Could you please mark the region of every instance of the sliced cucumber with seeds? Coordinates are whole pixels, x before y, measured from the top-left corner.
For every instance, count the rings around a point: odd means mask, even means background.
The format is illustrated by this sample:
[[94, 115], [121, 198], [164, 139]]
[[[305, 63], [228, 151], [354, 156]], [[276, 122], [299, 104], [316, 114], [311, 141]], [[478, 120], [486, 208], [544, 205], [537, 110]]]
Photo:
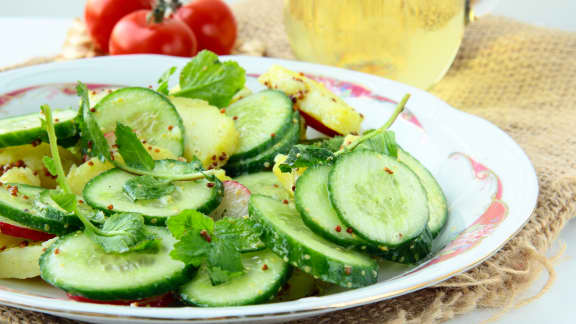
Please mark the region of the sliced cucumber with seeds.
[[263, 241], [273, 251], [295, 266], [321, 280], [337, 284], [344, 287], [361, 287], [376, 283], [378, 266], [376, 262], [360, 252], [349, 250], [327, 240], [311, 231], [303, 222], [297, 210], [293, 207], [271, 197], [260, 195], [252, 195], [249, 207], [250, 214], [263, 228]]
[[448, 219], [448, 211], [446, 198], [439, 184], [429, 171], [416, 159], [407, 152], [402, 149], [398, 149], [398, 159], [409, 167], [418, 177], [426, 192], [428, 200], [429, 216], [428, 226], [433, 237], [435, 237], [442, 231], [446, 224]]
[[402, 247], [406, 244], [409, 246], [426, 231], [429, 217], [427, 195], [417, 176], [407, 166], [393, 158], [371, 151], [356, 151], [342, 156], [336, 163], [329, 177], [329, 188], [331, 201], [342, 221], [362, 237], [384, 251]]
[[252, 194], [261, 194], [269, 196], [276, 198], [280, 200], [291, 200], [292, 198], [290, 194], [281, 184], [276, 176], [271, 172], [265, 171], [261, 172], [243, 175], [234, 179], [236, 181], [248, 188]]
[[174, 182], [176, 189], [173, 193], [157, 199], [133, 201], [123, 190], [124, 184], [129, 180], [139, 176], [137, 176], [118, 169], [112, 169], [97, 176], [88, 182], [84, 188], [83, 195], [87, 203], [93, 207], [109, 213], [126, 212], [142, 213], [147, 223], [155, 225], [162, 225], [168, 217], [175, 215], [186, 209], [193, 209], [208, 214], [219, 205], [222, 198], [222, 184], [218, 179], [210, 180], [204, 179], [192, 181], [178, 181]]
[[[62, 235], [81, 228], [81, 222], [75, 215], [68, 213], [60, 212], [45, 208], [39, 204], [41, 194], [47, 189], [31, 186], [17, 184], [19, 185], [0, 185], [0, 215], [33, 229], [44, 232], [57, 235]], [[14, 187], [18, 188], [18, 190], [11, 189]]]
[[308, 168], [303, 175], [298, 178], [294, 195], [296, 206], [301, 215], [303, 220], [313, 231], [329, 240], [345, 246], [350, 246], [365, 247], [368, 243], [364, 240], [358, 237], [354, 232], [349, 230], [340, 219], [336, 211], [332, 206], [329, 196], [328, 187], [328, 182], [331, 166], [320, 166], [318, 167]]
[[207, 272], [204, 268], [200, 269], [195, 278], [180, 289], [180, 297], [187, 303], [198, 306], [211, 307], [237, 306], [255, 304], [267, 301], [274, 297], [287, 279], [289, 272], [289, 265], [278, 256], [269, 250], [264, 250], [259, 252], [245, 253], [242, 256], [242, 262], [245, 268], [245, 273], [238, 277], [233, 278], [228, 282], [215, 286], [212, 285]]
[[109, 94], [97, 103], [92, 114], [105, 134], [110, 134], [114, 132], [117, 122], [121, 122], [134, 130], [140, 139], [145, 140], [151, 145], [167, 149], [177, 156], [181, 156], [184, 149], [184, 127], [180, 117], [172, 103], [164, 96], [150, 89], [135, 87], [129, 87], [117, 90]]
[[[28, 144], [38, 140], [47, 140], [46, 131], [42, 128], [41, 123], [42, 114], [38, 113], [33, 113], [19, 116], [5, 118], [0, 120], [0, 147], [14, 146]], [[66, 142], [67, 139], [75, 137], [77, 131], [75, 123], [77, 112], [73, 110], [53, 110], [53, 116], [54, 120], [58, 120], [55, 124], [55, 129], [58, 140]]]
[[224, 168], [229, 176], [237, 176], [243, 174], [257, 172], [265, 170], [269, 170], [273, 167], [274, 158], [277, 154], [286, 153], [291, 149], [291, 147], [297, 143], [300, 135], [300, 118], [298, 113], [293, 114], [293, 115], [290, 129], [281, 140], [274, 145], [263, 152], [255, 156], [233, 162], [229, 162]]
[[271, 90], [266, 90], [253, 94], [236, 102], [226, 109], [226, 114], [235, 120], [235, 124], [240, 136], [238, 146], [234, 155], [230, 157], [230, 162], [239, 161], [260, 154], [280, 141], [291, 128], [291, 121], [293, 113], [293, 104], [290, 98], [282, 92]]
[[135, 300], [160, 295], [172, 290], [189, 280], [193, 268], [188, 267], [180, 261], [175, 260], [169, 255], [176, 241], [166, 228], [150, 226], [146, 229], [159, 238], [157, 248], [120, 254], [110, 254], [103, 251], [98, 244], [94, 242], [81, 232], [73, 233], [62, 237], [49, 247], [40, 259], [41, 278], [49, 283], [73, 295], [98, 300]]

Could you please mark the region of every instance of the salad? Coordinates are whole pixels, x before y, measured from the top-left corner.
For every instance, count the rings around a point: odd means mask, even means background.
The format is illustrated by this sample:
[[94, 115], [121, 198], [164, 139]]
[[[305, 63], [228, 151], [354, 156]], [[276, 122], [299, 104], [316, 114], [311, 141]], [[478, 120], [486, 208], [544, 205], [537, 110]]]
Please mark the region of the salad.
[[[216, 54], [203, 50], [179, 71], [178, 85], [170, 88], [170, 80], [178, 70], [175, 66], [161, 75], [156, 88], [130, 87], [92, 91], [78, 82], [79, 110], [57, 110], [43, 104], [39, 113], [0, 119], [0, 278], [26, 279], [39, 276], [46, 282], [66, 292], [71, 299], [82, 302], [147, 306], [195, 305], [203, 307], [234, 306], [291, 300], [326, 292], [337, 287], [347, 290], [377, 283], [380, 260], [415, 265], [429, 256], [434, 238], [444, 229], [448, 216], [446, 200], [438, 183], [423, 165], [397, 144], [394, 132], [388, 130], [405, 107], [409, 94], [400, 102], [388, 121], [379, 128], [361, 132], [362, 115], [318, 82], [302, 74], [275, 65], [258, 79], [268, 89], [253, 93], [245, 87], [245, 71], [234, 61], [221, 62]], [[312, 139], [305, 138], [308, 125], [328, 136]]]

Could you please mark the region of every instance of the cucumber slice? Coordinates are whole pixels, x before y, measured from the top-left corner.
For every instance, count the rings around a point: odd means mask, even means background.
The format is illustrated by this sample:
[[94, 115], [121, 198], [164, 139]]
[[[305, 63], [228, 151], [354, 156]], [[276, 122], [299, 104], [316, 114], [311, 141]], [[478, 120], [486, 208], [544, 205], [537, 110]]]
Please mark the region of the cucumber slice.
[[81, 222], [75, 215], [67, 213], [62, 213], [44, 208], [44, 205], [39, 204], [41, 194], [47, 189], [26, 185], [11, 185], [18, 188], [16, 196], [12, 195], [15, 191], [9, 188], [10, 185], [0, 185], [0, 215], [5, 217], [32, 229], [56, 235], [62, 235], [75, 230], [81, 227]]
[[229, 162], [224, 168], [229, 176], [237, 176], [241, 174], [257, 172], [271, 169], [274, 163], [274, 158], [277, 154], [286, 153], [298, 142], [300, 134], [300, 127], [299, 123], [300, 119], [299, 114], [295, 113], [293, 116], [290, 129], [281, 140], [274, 145], [258, 155], [245, 159]]
[[117, 90], [109, 94], [99, 101], [94, 108], [95, 112], [92, 113], [105, 135], [114, 132], [117, 122], [121, 122], [135, 130], [139, 138], [146, 141], [151, 145], [167, 149], [177, 156], [182, 156], [184, 148], [184, 127], [180, 117], [172, 103], [164, 96], [150, 89], [135, 87], [130, 87]]
[[294, 195], [297, 210], [299, 211], [305, 224], [316, 233], [336, 243], [346, 246], [350, 246], [365, 247], [368, 243], [364, 240], [360, 238], [352, 231], [347, 230], [347, 228], [339, 218], [337, 212], [332, 206], [329, 196], [328, 189], [328, 181], [331, 170], [331, 166], [319, 166], [321, 167], [308, 168], [301, 177], [298, 178]]
[[204, 179], [193, 181], [180, 181], [174, 182], [176, 189], [173, 193], [157, 199], [132, 201], [123, 191], [124, 184], [129, 180], [137, 176], [115, 168], [102, 173], [89, 181], [84, 188], [83, 195], [87, 203], [93, 207], [108, 213], [130, 212], [139, 213], [143, 215], [147, 223], [154, 225], [163, 225], [168, 217], [175, 215], [186, 209], [193, 209], [208, 214], [219, 205], [222, 197], [222, 183], [216, 179], [211, 181]]
[[252, 195], [249, 206], [250, 214], [263, 227], [263, 234], [262, 238], [265, 244], [286, 261], [307, 273], [311, 274], [316, 278], [350, 288], [366, 286], [377, 282], [378, 266], [376, 262], [360, 252], [348, 250], [319, 236], [313, 232], [305, 225], [296, 209], [273, 198], [261, 195]]
[[265, 172], [261, 172], [243, 175], [234, 179], [236, 181], [248, 188], [252, 194], [260, 194], [270, 196], [280, 200], [291, 200], [292, 198], [290, 194], [281, 184], [276, 176], [271, 172]]
[[416, 159], [407, 152], [402, 149], [398, 149], [398, 157], [399, 161], [407, 165], [418, 177], [426, 192], [428, 200], [429, 217], [428, 226], [433, 237], [436, 237], [444, 228], [448, 219], [448, 211], [446, 198], [439, 184], [429, 171]]
[[[4, 118], [0, 120], [0, 147], [14, 146], [28, 144], [38, 140], [47, 140], [46, 132], [41, 126], [41, 116], [40, 112], [12, 117]], [[76, 133], [75, 119], [78, 113], [73, 110], [53, 110], [53, 116], [54, 120], [58, 120], [55, 124], [55, 128], [56, 134], [59, 140], [64, 140], [75, 137]]]
[[418, 237], [427, 228], [428, 218], [428, 205], [426, 193], [417, 176], [407, 166], [393, 158], [375, 152], [362, 150], [343, 155], [336, 163], [329, 176], [329, 184], [330, 198], [339, 216], [344, 223], [352, 228], [362, 237], [383, 250], [398, 247]]
[[271, 90], [266, 90], [253, 94], [233, 104], [226, 109], [226, 114], [235, 120], [235, 124], [240, 136], [238, 146], [234, 155], [230, 158], [230, 162], [242, 160], [260, 154], [280, 141], [291, 128], [290, 121], [293, 115], [293, 104], [290, 98], [282, 92]]
[[172, 259], [169, 254], [176, 241], [167, 229], [161, 227], [147, 226], [148, 230], [159, 238], [158, 248], [121, 254], [107, 254], [100, 247], [81, 232], [72, 233], [62, 237], [49, 247], [40, 259], [41, 278], [49, 283], [73, 295], [98, 300], [135, 300], [163, 294], [176, 288], [188, 280], [192, 269], [180, 261]]
[[284, 283], [289, 273], [289, 265], [270, 250], [265, 250], [257, 252], [247, 253], [242, 255], [242, 261], [245, 268], [245, 273], [221, 285], [213, 286], [205, 269], [200, 269], [195, 278], [180, 289], [180, 297], [187, 303], [198, 306], [209, 307], [237, 306], [255, 304], [269, 300], [274, 297]]

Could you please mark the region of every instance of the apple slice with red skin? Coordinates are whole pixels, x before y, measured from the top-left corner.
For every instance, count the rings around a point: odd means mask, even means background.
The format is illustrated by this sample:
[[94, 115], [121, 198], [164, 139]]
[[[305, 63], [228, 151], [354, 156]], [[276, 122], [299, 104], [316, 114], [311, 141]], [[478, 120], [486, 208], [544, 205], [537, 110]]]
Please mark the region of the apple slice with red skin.
[[175, 304], [176, 301], [172, 293], [168, 293], [158, 296], [156, 296], [139, 300], [117, 300], [109, 301], [95, 300], [87, 298], [81, 296], [77, 296], [67, 293], [67, 297], [72, 300], [79, 302], [99, 304], [117, 305], [122, 306], [128, 306], [132, 305], [140, 307], [169, 307]]
[[0, 222], [0, 233], [6, 235], [25, 239], [35, 241], [46, 241], [55, 237], [55, 235], [39, 231], [32, 229], [11, 224], [3, 222]]
[[301, 110], [300, 109], [300, 113], [303, 118], [304, 118], [306, 125], [311, 127], [321, 133], [330, 137], [341, 135], [343, 135], [333, 130], [321, 123], [321, 122], [305, 112]]

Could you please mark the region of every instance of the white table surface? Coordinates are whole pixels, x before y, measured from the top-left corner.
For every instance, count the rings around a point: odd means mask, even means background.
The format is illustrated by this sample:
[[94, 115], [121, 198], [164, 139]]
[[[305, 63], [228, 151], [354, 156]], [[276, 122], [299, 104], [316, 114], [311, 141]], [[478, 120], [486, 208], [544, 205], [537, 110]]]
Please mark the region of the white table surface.
[[[59, 52], [67, 28], [74, 17], [81, 16], [85, 0], [54, 0], [50, 1], [32, 0], [23, 0], [13, 1], [3, 0], [0, 6], [0, 41], [3, 45], [0, 54], [0, 66], [21, 62], [30, 57], [55, 54]], [[549, 292], [540, 299], [524, 307], [507, 313], [496, 323], [550, 323], [561, 324], [576, 323], [573, 297], [576, 290], [576, 281], [573, 276], [576, 272], [576, 221], [571, 221], [559, 237], [559, 242], [568, 244], [564, 256], [556, 267], [558, 277], [556, 282]], [[574, 16], [576, 9], [576, 0], [502, 0], [494, 13], [511, 17], [534, 24], [567, 30], [576, 31], [576, 20]], [[493, 314], [494, 310], [479, 310], [458, 317], [448, 323], [453, 324], [462, 324], [477, 323], [488, 318]], [[526, 296], [537, 292], [547, 278], [543, 277], [530, 290]], [[551, 252], [558, 248], [558, 243]], [[232, 2], [238, 0], [226, 0]]]

